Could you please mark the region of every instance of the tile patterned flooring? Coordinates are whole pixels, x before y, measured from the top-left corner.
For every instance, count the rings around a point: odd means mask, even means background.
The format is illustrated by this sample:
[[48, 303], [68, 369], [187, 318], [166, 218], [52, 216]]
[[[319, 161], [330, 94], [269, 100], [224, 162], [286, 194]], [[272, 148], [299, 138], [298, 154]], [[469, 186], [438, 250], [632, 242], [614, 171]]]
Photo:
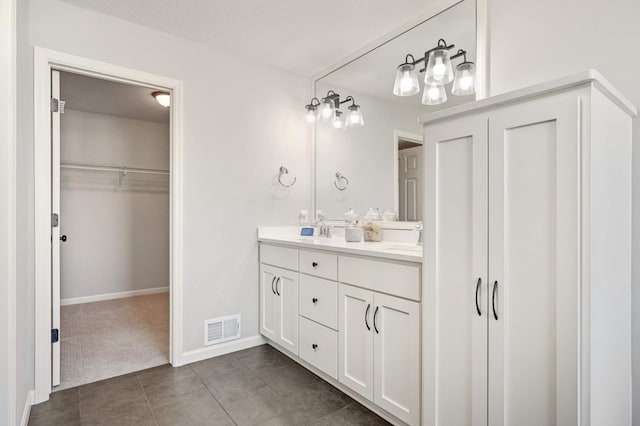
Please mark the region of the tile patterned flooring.
[[53, 393], [49, 401], [32, 407], [29, 425], [181, 425], [380, 425], [388, 425], [386, 421], [276, 350], [267, 345], [252, 348], [176, 368], [165, 365], [122, 376]]
[[168, 363], [169, 341], [169, 292], [98, 302], [61, 306], [61, 383], [55, 391], [82, 385]]

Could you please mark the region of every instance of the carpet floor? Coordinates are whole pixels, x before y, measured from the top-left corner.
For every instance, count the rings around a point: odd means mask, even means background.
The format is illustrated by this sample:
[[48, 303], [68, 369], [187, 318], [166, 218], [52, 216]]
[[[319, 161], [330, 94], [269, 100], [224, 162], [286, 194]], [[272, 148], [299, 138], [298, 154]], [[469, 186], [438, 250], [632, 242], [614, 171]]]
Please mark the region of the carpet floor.
[[150, 295], [81, 304], [61, 306], [61, 384], [53, 389], [57, 391], [114, 377], [168, 363], [169, 345], [169, 292]]

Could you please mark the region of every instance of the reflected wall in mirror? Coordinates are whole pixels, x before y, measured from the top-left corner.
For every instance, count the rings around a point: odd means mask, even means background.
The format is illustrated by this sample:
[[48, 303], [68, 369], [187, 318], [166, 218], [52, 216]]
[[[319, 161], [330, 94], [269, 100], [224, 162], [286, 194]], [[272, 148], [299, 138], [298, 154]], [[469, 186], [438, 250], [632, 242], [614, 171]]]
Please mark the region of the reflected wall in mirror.
[[[422, 179], [422, 129], [417, 119], [421, 115], [475, 100], [475, 95], [457, 96], [451, 94], [453, 83], [445, 85], [447, 102], [433, 106], [423, 105], [422, 100], [424, 72], [417, 74], [421, 91], [413, 96], [398, 97], [392, 94], [398, 66], [404, 62], [407, 55], [411, 54], [417, 59], [423, 57], [427, 51], [437, 46], [440, 39], [444, 39], [450, 45], [456, 45], [448, 52], [454, 56], [460, 48], [466, 50], [467, 61], [476, 62], [476, 0], [463, 0], [444, 11], [420, 23], [409, 30], [383, 43], [354, 60], [328, 73], [315, 81], [315, 96], [322, 99], [330, 91], [351, 96], [361, 108], [365, 126], [337, 131], [331, 124], [315, 123], [315, 209], [324, 211], [329, 220], [342, 220], [344, 212], [352, 208], [362, 217], [369, 208], [379, 208], [381, 212], [391, 209], [397, 213], [401, 221], [422, 221], [423, 186]], [[452, 61], [453, 69], [464, 60], [462, 56]], [[426, 63], [416, 64], [416, 70], [425, 69]], [[351, 105], [345, 103], [341, 108]]]

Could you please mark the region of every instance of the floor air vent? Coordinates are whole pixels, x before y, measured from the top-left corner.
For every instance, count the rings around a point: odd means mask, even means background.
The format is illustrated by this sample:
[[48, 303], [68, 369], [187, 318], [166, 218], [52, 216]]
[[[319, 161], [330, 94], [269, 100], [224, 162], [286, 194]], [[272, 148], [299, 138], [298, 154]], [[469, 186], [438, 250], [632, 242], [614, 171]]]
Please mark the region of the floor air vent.
[[240, 338], [241, 332], [241, 319], [239, 314], [207, 320], [204, 323], [204, 345], [208, 345], [220, 343], [231, 340]]

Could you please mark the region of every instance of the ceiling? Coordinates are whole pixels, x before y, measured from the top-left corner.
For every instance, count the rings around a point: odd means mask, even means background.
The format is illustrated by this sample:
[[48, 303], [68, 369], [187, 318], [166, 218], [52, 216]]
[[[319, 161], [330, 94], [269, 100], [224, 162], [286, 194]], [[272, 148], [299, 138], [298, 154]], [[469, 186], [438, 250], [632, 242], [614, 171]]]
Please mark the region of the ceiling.
[[337, 62], [376, 39], [439, 4], [441, 0], [211, 0], [62, 0], [68, 3], [182, 37], [248, 56], [256, 60], [303, 75], [311, 75]]
[[155, 90], [147, 87], [132, 85], [66, 72], [61, 72], [60, 84], [61, 88], [61, 99], [66, 102], [65, 108], [96, 113], [111, 115], [134, 119], [164, 123], [169, 123], [169, 109], [158, 104], [151, 94]]

